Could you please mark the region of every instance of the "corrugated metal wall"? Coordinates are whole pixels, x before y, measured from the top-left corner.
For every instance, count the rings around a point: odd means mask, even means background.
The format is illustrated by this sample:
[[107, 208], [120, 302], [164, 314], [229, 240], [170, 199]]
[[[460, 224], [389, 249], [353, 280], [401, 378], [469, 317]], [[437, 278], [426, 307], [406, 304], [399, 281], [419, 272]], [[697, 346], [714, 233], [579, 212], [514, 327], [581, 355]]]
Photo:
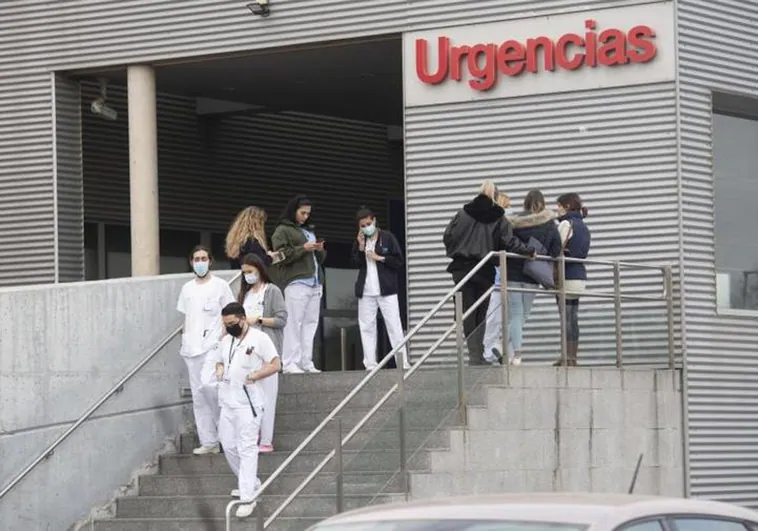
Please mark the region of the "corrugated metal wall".
[[61, 282], [82, 280], [84, 276], [84, 228], [82, 166], [82, 133], [80, 84], [56, 74], [53, 79], [55, 84], [55, 105], [53, 114], [55, 127], [55, 182], [57, 198], [57, 280]]
[[[141, 0], [104, 1], [100, 0], [14, 0], [0, 3], [0, 216], [0, 285], [54, 282], [54, 271], [31, 271], [25, 263], [46, 260], [54, 244], [54, 194], [52, 174], [53, 156], [50, 71], [120, 65], [137, 62], [153, 62], [303, 43], [400, 32], [424, 27], [463, 23], [576, 9], [576, 0], [559, 0], [504, 2], [497, 0], [484, 0], [468, 3], [464, 9], [443, 0], [391, 0], [383, 2], [372, 0], [277, 0], [272, 6], [273, 16], [265, 20], [251, 16], [243, 0], [159, 0], [148, 2]], [[582, 2], [582, 8], [633, 3], [625, 1], [594, 0]]]
[[[518, 206], [529, 189], [540, 188], [552, 207], [559, 193], [580, 192], [591, 213], [586, 220], [593, 234], [592, 259], [675, 263], [678, 256], [675, 93], [673, 82], [654, 85], [436, 106], [406, 110], [406, 134], [408, 241], [411, 323], [420, 319], [452, 285], [442, 243], [442, 231], [456, 210], [475, 195], [480, 181], [492, 177]], [[666, 354], [666, 332], [663, 303], [624, 303], [624, 349], [629, 360], [640, 362], [661, 361]], [[608, 362], [615, 351], [613, 306], [611, 302], [583, 299], [580, 318], [582, 330], [581, 359]], [[526, 329], [525, 360], [548, 360], [559, 353], [559, 331], [554, 299], [542, 297]], [[623, 293], [660, 295], [660, 275], [622, 273]], [[452, 320], [452, 303], [413, 346], [429, 345]], [[612, 291], [612, 269], [592, 267], [590, 289]], [[452, 352], [444, 349], [439, 353], [441, 362]]]
[[738, 503], [758, 509], [758, 352], [758, 320], [756, 316], [730, 317], [716, 314], [716, 282], [714, 242], [714, 180], [712, 164], [712, 90], [758, 98], [758, 55], [755, 50], [758, 3], [754, 0], [679, 0], [680, 63], [682, 130], [683, 224], [686, 300], [689, 414], [691, 493], [698, 496]]
[[[267, 210], [272, 227], [287, 200], [296, 193], [306, 193], [314, 202], [314, 221], [321, 236], [332, 241], [351, 242], [355, 235], [354, 213], [365, 202], [383, 214], [389, 200], [403, 198], [403, 177], [392, 160], [386, 126], [297, 113], [197, 117], [195, 110], [195, 99], [161, 94], [158, 103], [159, 193], [161, 225], [165, 228], [225, 232], [236, 213], [245, 206], [255, 204]], [[128, 124], [124, 118], [114, 122], [84, 112], [84, 200], [86, 221], [129, 224]], [[111, 86], [108, 93], [109, 102], [122, 116], [127, 113], [125, 89]], [[98, 87], [88, 84], [83, 89], [82, 105], [88, 106], [97, 93]]]

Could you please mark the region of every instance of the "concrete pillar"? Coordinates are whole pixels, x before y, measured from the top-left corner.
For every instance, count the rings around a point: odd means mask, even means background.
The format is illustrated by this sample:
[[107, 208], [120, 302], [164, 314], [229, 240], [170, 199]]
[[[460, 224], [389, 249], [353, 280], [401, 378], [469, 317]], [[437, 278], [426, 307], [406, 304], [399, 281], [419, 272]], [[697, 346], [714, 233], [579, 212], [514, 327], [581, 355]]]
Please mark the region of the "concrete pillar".
[[132, 276], [147, 276], [160, 274], [159, 226], [157, 147], [156, 87], [155, 70], [150, 66], [136, 65], [127, 68], [129, 131], [131, 229], [131, 262]]

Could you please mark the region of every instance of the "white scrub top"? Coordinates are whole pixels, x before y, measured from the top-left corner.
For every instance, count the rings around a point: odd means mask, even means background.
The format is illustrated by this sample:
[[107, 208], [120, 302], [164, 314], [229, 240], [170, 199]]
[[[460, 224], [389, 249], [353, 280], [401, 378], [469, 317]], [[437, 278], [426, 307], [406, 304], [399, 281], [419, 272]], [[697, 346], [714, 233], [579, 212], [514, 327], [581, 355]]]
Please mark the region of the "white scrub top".
[[206, 384], [213, 384], [215, 380], [215, 363], [224, 363], [224, 375], [222, 381], [218, 384], [219, 394], [219, 403], [224, 407], [236, 409], [240, 408], [253, 407], [256, 415], [262, 411], [265, 401], [265, 395], [261, 381], [257, 381], [251, 384], [246, 384], [247, 375], [262, 368], [279, 356], [270, 338], [264, 333], [249, 326], [246, 335], [239, 339], [226, 335], [215, 349], [209, 353], [203, 373], [206, 379], [210, 379]]
[[185, 315], [180, 354], [186, 357], [193, 357], [205, 354], [217, 344], [223, 330], [221, 318], [222, 308], [235, 300], [231, 290], [226, 280], [213, 276], [206, 282], [201, 283], [194, 279], [186, 283], [181, 290], [177, 305], [177, 310]]

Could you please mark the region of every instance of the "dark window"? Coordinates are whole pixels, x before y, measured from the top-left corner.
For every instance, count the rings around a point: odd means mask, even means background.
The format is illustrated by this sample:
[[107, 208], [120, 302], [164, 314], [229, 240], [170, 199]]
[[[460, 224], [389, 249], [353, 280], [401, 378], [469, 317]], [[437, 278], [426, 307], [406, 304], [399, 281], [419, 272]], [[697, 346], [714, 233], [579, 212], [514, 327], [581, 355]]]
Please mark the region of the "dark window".
[[747, 531], [746, 527], [743, 523], [731, 520], [711, 518], [705, 516], [701, 517], [674, 518], [677, 531]]
[[[755, 199], [758, 195], [758, 116], [725, 114], [716, 109], [713, 116], [713, 137], [715, 252], [717, 304], [719, 309], [758, 310], [758, 241], [754, 236], [755, 228], [758, 224], [758, 211], [755, 207]], [[754, 110], [758, 102], [752, 103]]]
[[98, 224], [86, 222], [84, 225], [84, 243], [85, 249], [92, 250], [96, 251], [98, 244]]
[[131, 253], [131, 240], [130, 227], [128, 226], [106, 225], [105, 229], [106, 235], [106, 246], [107, 252], [127, 253]]
[[621, 526], [617, 528], [617, 531], [663, 531], [663, 527], [662, 523], [658, 520], [646, 520], [648, 521], [638, 522]]
[[225, 246], [226, 233], [213, 233], [211, 236], [211, 249], [215, 259], [219, 265], [219, 268], [224, 269], [228, 267], [228, 258], [226, 257]]

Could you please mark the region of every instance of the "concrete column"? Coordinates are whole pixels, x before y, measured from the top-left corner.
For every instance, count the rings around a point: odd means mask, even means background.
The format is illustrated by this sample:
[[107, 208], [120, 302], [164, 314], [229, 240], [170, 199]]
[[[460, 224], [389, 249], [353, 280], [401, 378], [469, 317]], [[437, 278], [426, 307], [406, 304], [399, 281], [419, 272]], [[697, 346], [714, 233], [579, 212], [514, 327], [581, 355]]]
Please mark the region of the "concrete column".
[[132, 276], [148, 276], [160, 274], [159, 225], [157, 145], [156, 86], [154, 69], [150, 66], [134, 65], [127, 68], [128, 87], [129, 142], [130, 160], [131, 246], [131, 262]]

